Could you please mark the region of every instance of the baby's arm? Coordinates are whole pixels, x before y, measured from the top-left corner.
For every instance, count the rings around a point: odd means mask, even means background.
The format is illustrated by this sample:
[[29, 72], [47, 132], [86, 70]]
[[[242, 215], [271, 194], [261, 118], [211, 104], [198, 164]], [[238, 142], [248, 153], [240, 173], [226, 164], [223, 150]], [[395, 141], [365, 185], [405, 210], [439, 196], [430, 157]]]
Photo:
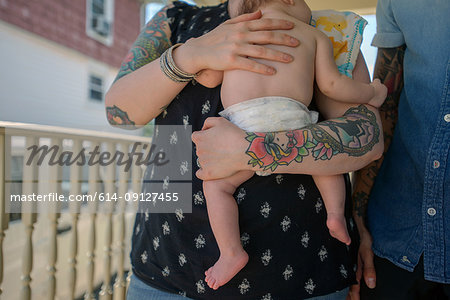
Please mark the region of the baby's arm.
[[319, 89], [327, 96], [340, 102], [367, 104], [377, 107], [381, 106], [385, 99], [387, 94], [387, 88], [377, 80], [376, 80], [370, 84], [366, 84], [355, 81], [340, 73], [339, 73], [333, 57], [333, 52], [331, 43], [327, 36], [321, 32], [317, 30], [316, 40], [315, 77]]
[[219, 71], [210, 69], [206, 69], [201, 71], [199, 75], [196, 76], [195, 80], [202, 85], [209, 88], [213, 88], [217, 86], [222, 83], [223, 79], [223, 71]]

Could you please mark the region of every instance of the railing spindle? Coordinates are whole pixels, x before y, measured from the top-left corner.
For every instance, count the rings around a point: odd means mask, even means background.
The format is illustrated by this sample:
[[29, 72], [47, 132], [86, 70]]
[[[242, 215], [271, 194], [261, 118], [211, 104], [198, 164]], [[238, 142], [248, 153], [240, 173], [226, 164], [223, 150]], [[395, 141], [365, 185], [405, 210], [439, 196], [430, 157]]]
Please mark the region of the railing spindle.
[[[86, 293], [84, 297], [85, 300], [95, 300], [94, 287], [95, 256], [96, 232], [96, 213], [98, 206], [97, 200], [88, 203], [89, 209], [89, 221], [90, 223], [88, 237], [87, 264], [87, 289]], [[93, 197], [98, 194], [99, 190], [99, 164], [95, 164], [89, 167], [89, 177], [88, 181], [89, 187], [89, 195]], [[98, 147], [99, 143], [95, 142], [91, 142], [91, 151]]]
[[[80, 209], [80, 202], [76, 201], [70, 203], [71, 217], [71, 227], [70, 250], [68, 262], [69, 262], [69, 285], [70, 299], [75, 299], [75, 294], [77, 274], [77, 265], [78, 243], [78, 221]], [[70, 195], [76, 196], [82, 194], [81, 187], [81, 167], [76, 163], [70, 166]], [[74, 139], [73, 142], [72, 153], [78, 153], [81, 151], [82, 141], [78, 139]]]
[[[51, 300], [55, 299], [56, 293], [56, 273], [57, 251], [57, 230], [58, 220], [60, 216], [58, 210], [60, 206], [58, 202], [53, 203], [48, 203], [49, 212], [48, 217], [50, 222], [49, 227], [50, 227], [49, 242], [49, 253], [47, 270], [48, 272], [48, 299]], [[61, 180], [62, 168], [58, 165], [49, 166], [48, 179], [48, 193], [57, 193], [57, 195], [61, 194]], [[60, 138], [51, 138], [51, 144], [52, 146], [56, 145], [60, 150], [62, 146], [62, 142]]]
[[[125, 299], [126, 284], [124, 270], [125, 246], [125, 218], [126, 202], [125, 198], [128, 191], [128, 185], [129, 171], [125, 171], [125, 165], [121, 165], [119, 169], [119, 176], [118, 195], [123, 198], [118, 202], [117, 225], [117, 232], [118, 230], [117, 239], [118, 239], [117, 246], [117, 275], [116, 280], [114, 284], [114, 300], [121, 300]], [[122, 153], [128, 153], [128, 144], [122, 142], [120, 145]]]
[[[103, 270], [104, 274], [103, 284], [101, 288], [100, 295], [100, 300], [111, 300], [113, 292], [111, 282], [111, 248], [113, 235], [113, 231], [112, 214], [114, 207], [114, 200], [111, 199], [111, 202], [107, 201], [103, 202], [105, 210], [105, 228], [104, 261], [104, 266]], [[116, 171], [114, 163], [111, 163], [105, 167], [105, 178], [104, 182], [105, 190], [105, 200], [114, 196], [116, 191], [115, 186], [115, 171]], [[111, 142], [106, 142], [106, 151], [112, 154], [115, 152], [115, 143]]]
[[[21, 300], [27, 300], [31, 299], [31, 290], [30, 285], [32, 280], [30, 275], [33, 267], [33, 249], [32, 236], [34, 229], [34, 225], [37, 220], [36, 206], [34, 202], [22, 202], [22, 221], [25, 227], [25, 243], [22, 261], [22, 275], [21, 279], [22, 281]], [[24, 157], [22, 183], [22, 194], [29, 195], [37, 192], [37, 187], [38, 169], [35, 162], [31, 162], [31, 164], [27, 166], [27, 162]], [[26, 136], [26, 149], [31, 146], [38, 144], [38, 138], [31, 136]]]

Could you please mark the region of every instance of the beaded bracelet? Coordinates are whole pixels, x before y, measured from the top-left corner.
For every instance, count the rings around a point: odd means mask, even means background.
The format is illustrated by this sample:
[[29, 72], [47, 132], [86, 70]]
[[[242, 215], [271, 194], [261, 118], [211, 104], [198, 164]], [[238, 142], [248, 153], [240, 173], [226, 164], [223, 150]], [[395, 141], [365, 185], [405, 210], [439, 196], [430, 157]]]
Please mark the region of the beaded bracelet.
[[193, 74], [185, 72], [177, 67], [173, 59], [172, 53], [174, 49], [183, 44], [179, 43], [174, 45], [168, 49], [161, 55], [160, 60], [160, 66], [163, 73], [170, 79], [175, 82], [189, 82], [195, 78], [197, 74]]

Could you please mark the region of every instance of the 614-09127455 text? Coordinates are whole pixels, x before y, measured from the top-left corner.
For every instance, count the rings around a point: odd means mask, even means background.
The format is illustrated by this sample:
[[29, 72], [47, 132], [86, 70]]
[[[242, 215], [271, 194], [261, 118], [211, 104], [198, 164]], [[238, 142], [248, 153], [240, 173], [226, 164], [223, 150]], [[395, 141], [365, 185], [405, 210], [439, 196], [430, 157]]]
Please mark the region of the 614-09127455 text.
[[157, 193], [153, 192], [153, 193], [148, 192], [146, 193], [125, 193], [124, 196], [120, 196], [115, 193], [109, 194], [111, 193], [99, 193], [99, 201], [120, 201], [118, 200], [133, 201], [154, 202], [158, 201], [165, 202], [178, 202], [179, 193]]

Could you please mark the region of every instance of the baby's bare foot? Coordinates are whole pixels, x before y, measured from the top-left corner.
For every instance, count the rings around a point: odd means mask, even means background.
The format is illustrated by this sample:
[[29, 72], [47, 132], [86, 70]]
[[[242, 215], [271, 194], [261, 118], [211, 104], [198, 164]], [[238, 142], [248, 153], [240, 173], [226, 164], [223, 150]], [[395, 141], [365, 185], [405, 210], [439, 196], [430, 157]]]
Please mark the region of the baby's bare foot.
[[348, 245], [352, 242], [348, 233], [346, 224], [345, 217], [341, 214], [328, 213], [327, 222], [327, 226], [331, 235], [332, 236], [342, 242]]
[[227, 283], [232, 278], [247, 264], [248, 260], [248, 255], [243, 249], [232, 255], [220, 255], [219, 259], [214, 265], [205, 272], [205, 280], [210, 288], [217, 290], [221, 286]]

